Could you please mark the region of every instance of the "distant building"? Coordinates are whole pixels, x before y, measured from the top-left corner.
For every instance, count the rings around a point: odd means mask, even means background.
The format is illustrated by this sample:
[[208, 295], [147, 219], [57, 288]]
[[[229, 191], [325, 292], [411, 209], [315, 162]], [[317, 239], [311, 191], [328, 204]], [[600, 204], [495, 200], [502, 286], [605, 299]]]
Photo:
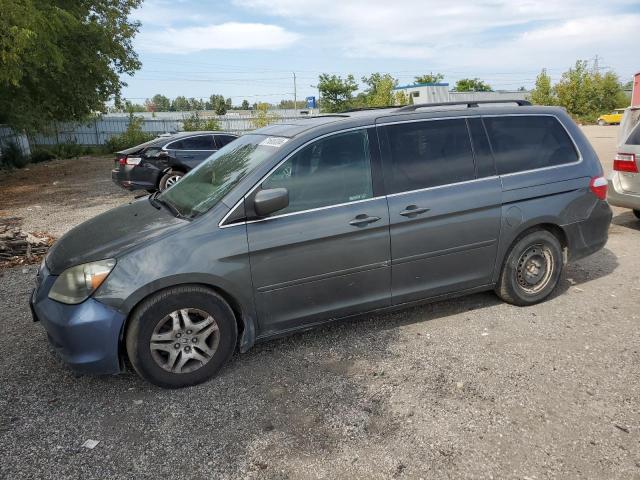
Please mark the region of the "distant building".
[[505, 91], [479, 92], [461, 92], [449, 91], [449, 83], [415, 83], [415, 84], [399, 86], [394, 89], [396, 91], [404, 91], [407, 96], [411, 98], [414, 104], [422, 104], [459, 101], [457, 102], [490, 100], [505, 100], [509, 99], [516, 100], [526, 100], [530, 93], [526, 91]]
[[449, 83], [415, 83], [409, 85], [399, 86], [394, 89], [396, 91], [404, 91], [408, 98], [410, 97], [414, 104], [434, 103], [445, 102], [449, 101]]

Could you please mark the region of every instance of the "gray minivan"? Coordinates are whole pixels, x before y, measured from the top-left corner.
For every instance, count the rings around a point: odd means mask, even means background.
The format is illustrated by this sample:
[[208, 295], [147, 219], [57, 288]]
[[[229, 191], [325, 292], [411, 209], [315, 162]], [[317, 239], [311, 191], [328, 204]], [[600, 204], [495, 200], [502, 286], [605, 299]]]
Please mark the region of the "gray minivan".
[[43, 323], [52, 344], [66, 362], [83, 373], [121, 373], [127, 358], [142, 378], [162, 387], [181, 387], [200, 383], [212, 377], [237, 348], [245, 353], [254, 343], [333, 320], [491, 289], [507, 302], [524, 307], [546, 299], [555, 288], [564, 264], [604, 247], [612, 214], [606, 199], [607, 183], [597, 156], [581, 131], [560, 107], [533, 107], [520, 101], [502, 105], [421, 105], [320, 116], [264, 127], [227, 145], [164, 192], [145, 197], [102, 214], [68, 232], [50, 250], [39, 271], [31, 302], [34, 319]]

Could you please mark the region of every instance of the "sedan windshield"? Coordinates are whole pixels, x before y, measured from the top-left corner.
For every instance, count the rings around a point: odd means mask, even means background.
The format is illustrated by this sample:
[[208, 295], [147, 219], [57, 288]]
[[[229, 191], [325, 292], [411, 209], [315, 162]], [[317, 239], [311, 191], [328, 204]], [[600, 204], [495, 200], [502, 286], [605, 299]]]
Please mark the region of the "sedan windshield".
[[267, 141], [269, 137], [249, 134], [245, 135], [230, 143], [212, 155], [173, 186], [160, 194], [157, 199], [169, 205], [183, 217], [193, 218], [207, 211], [220, 201], [239, 181], [277, 150]]

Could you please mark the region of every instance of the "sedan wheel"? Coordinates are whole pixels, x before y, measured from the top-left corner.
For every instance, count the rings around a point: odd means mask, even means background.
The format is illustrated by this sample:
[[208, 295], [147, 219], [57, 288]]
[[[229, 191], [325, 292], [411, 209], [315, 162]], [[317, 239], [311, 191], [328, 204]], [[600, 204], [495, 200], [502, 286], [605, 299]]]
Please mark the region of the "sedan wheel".
[[176, 170], [171, 170], [164, 174], [159, 183], [159, 191], [163, 191], [169, 188], [177, 183], [184, 175], [184, 173]]

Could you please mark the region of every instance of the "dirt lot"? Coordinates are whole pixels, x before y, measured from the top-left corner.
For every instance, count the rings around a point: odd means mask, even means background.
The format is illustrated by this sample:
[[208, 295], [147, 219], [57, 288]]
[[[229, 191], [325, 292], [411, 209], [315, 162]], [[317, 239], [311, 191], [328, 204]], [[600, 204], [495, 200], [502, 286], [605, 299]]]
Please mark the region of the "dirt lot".
[[[27, 302], [36, 268], [0, 271], [0, 478], [8, 478], [328, 478], [640, 479], [640, 255], [640, 223], [627, 211], [617, 208], [606, 249], [567, 268], [556, 295], [545, 303], [527, 309], [509, 306], [487, 293], [327, 327], [260, 345], [233, 360], [214, 381], [191, 389], [167, 392], [147, 385], [132, 374], [109, 377], [76, 377], [50, 353], [43, 329], [30, 321]], [[37, 165], [0, 179], [0, 215], [23, 216], [27, 229], [49, 231], [58, 235], [85, 219], [130, 198], [109, 182], [110, 159], [84, 159]], [[615, 127], [585, 128], [607, 169], [615, 150]], [[101, 441], [93, 451], [80, 446], [87, 438]]]

